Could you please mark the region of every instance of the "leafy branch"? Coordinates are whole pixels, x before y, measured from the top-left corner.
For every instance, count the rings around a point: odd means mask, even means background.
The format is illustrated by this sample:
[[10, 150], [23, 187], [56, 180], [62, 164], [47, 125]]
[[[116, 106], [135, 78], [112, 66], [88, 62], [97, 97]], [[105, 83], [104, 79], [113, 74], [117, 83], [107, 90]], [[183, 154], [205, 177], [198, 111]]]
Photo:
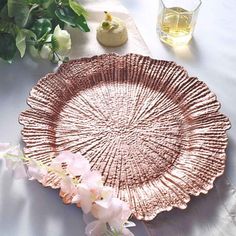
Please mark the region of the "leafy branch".
[[[87, 11], [75, 0], [0, 0], [0, 58], [11, 63], [18, 51], [22, 58], [24, 55], [28, 46], [30, 52], [35, 56], [46, 55], [41, 52], [48, 40], [54, 33], [56, 27], [59, 26], [61, 35], [64, 37], [66, 33], [62, 29], [67, 25], [79, 29], [84, 32], [90, 32], [86, 19], [87, 15]], [[51, 55], [48, 59], [57, 58], [61, 58], [56, 48], [51, 45], [52, 52], [48, 53]], [[57, 45], [64, 47], [58, 41]], [[55, 42], [58, 38], [53, 41]]]

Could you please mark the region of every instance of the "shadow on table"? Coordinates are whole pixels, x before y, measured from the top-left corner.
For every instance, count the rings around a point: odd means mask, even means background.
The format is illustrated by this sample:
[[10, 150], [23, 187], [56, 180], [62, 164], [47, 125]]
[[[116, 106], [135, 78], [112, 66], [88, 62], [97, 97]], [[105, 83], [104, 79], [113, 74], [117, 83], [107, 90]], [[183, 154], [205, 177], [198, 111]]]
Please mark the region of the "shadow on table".
[[64, 204], [58, 194], [58, 190], [54, 190], [49, 188], [45, 188], [40, 184], [34, 181], [27, 184], [27, 193], [30, 194], [29, 205], [29, 223], [31, 226], [31, 235], [38, 236], [44, 235], [45, 236], [55, 235], [59, 236], [63, 236], [67, 235], [72, 236], [84, 235], [85, 225], [82, 218], [82, 214], [81, 210], [74, 205], [69, 206]]
[[19, 229], [21, 224], [21, 219], [23, 210], [25, 206], [27, 200], [20, 196], [15, 195], [13, 191], [12, 191], [14, 179], [11, 177], [11, 173], [10, 171], [6, 171], [2, 170], [6, 167], [3, 168], [3, 162], [0, 161], [0, 235], [3, 236], [16, 235], [12, 233], [14, 232], [13, 227]]
[[[0, 188], [1, 193], [0, 198], [0, 236], [50, 236], [54, 235], [59, 236], [66, 236], [64, 235], [73, 236], [84, 236], [85, 225], [83, 221], [81, 210], [74, 205], [69, 206], [63, 204], [58, 194], [58, 191], [49, 188], [45, 188], [40, 184], [35, 181], [21, 180], [16, 180], [11, 177], [11, 172], [4, 168], [0, 168], [1, 173]], [[1, 167], [2, 163], [0, 163], [0, 167]]]
[[184, 46], [172, 47], [164, 43], [162, 43], [163, 47], [169, 52], [175, 56], [175, 58], [180, 59], [189, 63], [195, 63], [201, 60], [201, 53], [199, 48], [198, 45], [197, 41], [193, 38], [189, 44]]
[[[191, 197], [191, 201], [188, 203], [188, 207], [184, 210], [178, 209], [176, 208], [169, 212], [160, 213], [153, 221], [145, 223], [149, 231], [151, 236], [198, 236], [202, 235], [213, 236], [233, 236], [236, 229], [236, 222], [232, 224], [234, 216], [229, 213], [232, 211], [236, 211], [236, 197], [235, 190], [228, 181], [227, 174], [228, 169], [226, 168], [224, 174], [215, 181], [213, 189], [209, 191], [207, 195], [202, 194], [197, 197]], [[232, 145], [230, 138], [227, 150], [227, 154], [232, 147]], [[226, 166], [230, 162], [229, 158], [233, 158], [233, 156], [229, 156], [226, 160]], [[231, 228], [234, 224], [235, 228]]]

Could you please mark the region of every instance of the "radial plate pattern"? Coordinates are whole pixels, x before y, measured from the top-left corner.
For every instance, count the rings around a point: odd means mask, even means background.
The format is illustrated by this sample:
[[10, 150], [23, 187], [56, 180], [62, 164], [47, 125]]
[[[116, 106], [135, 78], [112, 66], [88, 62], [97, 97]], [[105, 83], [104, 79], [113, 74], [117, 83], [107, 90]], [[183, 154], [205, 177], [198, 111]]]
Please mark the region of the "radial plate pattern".
[[[40, 160], [47, 164], [62, 150], [80, 151], [92, 164], [92, 168], [101, 172], [104, 177], [105, 184], [113, 187], [119, 197], [129, 203], [134, 214], [139, 219], [151, 220], [161, 211], [169, 210], [174, 207], [185, 208], [190, 196], [205, 193], [213, 186], [214, 179], [223, 173], [225, 162], [225, 150], [227, 143], [226, 129], [230, 127], [228, 119], [218, 112], [219, 106], [215, 96], [204, 83], [195, 78], [189, 77], [186, 71], [181, 67], [172, 62], [156, 60], [139, 55], [131, 54], [124, 56], [119, 56], [115, 54], [108, 54], [89, 58], [84, 58], [63, 64], [55, 74], [49, 74], [40, 80], [32, 90], [28, 99], [28, 103], [31, 108], [21, 114], [20, 121], [24, 126], [22, 133], [26, 146], [24, 150], [27, 156]], [[45, 185], [58, 188], [58, 179], [52, 174]]]

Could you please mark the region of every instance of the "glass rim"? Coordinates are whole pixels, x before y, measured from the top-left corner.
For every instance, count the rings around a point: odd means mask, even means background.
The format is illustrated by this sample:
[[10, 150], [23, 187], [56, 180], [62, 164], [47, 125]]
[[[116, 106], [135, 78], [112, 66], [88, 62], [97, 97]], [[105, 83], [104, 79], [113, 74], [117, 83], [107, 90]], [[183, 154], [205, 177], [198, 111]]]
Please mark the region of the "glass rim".
[[[196, 7], [192, 10], [189, 10], [189, 12], [193, 12], [197, 11], [200, 7], [202, 3], [202, 0], [196, 0], [199, 2]], [[163, 5], [166, 9], [167, 8], [166, 4], [163, 2], [166, 0], [159, 0]], [[186, 14], [186, 12], [184, 13], [179, 12], [179, 14]]]

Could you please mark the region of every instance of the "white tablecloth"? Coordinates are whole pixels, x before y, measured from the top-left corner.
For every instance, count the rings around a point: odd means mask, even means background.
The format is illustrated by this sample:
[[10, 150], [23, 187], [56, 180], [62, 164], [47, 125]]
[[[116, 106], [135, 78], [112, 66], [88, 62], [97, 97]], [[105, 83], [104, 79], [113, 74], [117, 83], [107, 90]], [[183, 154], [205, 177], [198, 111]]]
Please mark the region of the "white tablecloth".
[[[197, 76], [208, 84], [211, 90], [215, 92], [222, 105], [221, 111], [225, 113], [230, 118], [232, 125], [229, 135], [229, 145], [227, 151], [227, 164], [224, 176], [217, 179], [214, 189], [207, 194], [192, 198], [186, 210], [175, 209], [172, 211], [159, 214], [154, 221], [144, 224], [139, 221], [133, 231], [136, 236], [144, 236], [148, 235], [157, 236], [236, 236], [236, 195], [235, 191], [236, 181], [236, 111], [235, 107], [236, 99], [236, 23], [236, 5], [234, 0], [220, 0], [216, 1], [210, 0], [204, 1], [201, 8], [194, 38], [188, 47], [178, 49], [173, 49], [163, 44], [159, 40], [155, 30], [157, 7], [158, 0], [121, 0], [132, 14], [143, 37], [154, 58], [172, 60], [184, 66], [192, 76]], [[0, 165], [0, 236], [49, 236], [53, 235], [60, 236], [84, 235], [84, 225], [80, 210], [74, 206], [67, 206], [63, 205], [56, 190], [42, 188], [40, 184], [23, 180], [17, 181], [11, 178], [11, 173], [3, 170], [2, 162]], [[45, 61], [33, 61], [29, 56], [22, 61], [17, 61], [12, 66], [0, 62], [0, 141], [9, 141], [15, 143], [19, 142], [21, 126], [17, 124], [18, 114], [26, 108], [25, 100], [31, 87], [36, 83], [38, 79], [46, 73], [56, 68]], [[108, 52], [97, 43], [95, 39], [85, 34], [75, 34], [73, 29], [73, 46], [72, 57], [88, 56]], [[117, 49], [117, 53], [135, 52], [148, 55], [149, 51], [130, 20], [129, 23], [132, 28], [129, 43], [123, 48]], [[100, 3], [101, 1], [83, 0], [94, 12], [89, 16], [93, 33], [96, 22], [103, 14], [93, 7], [92, 2]], [[120, 6], [115, 9], [118, 16], [131, 18], [124, 9]], [[80, 46], [87, 42], [92, 42], [85, 48]], [[100, 8], [104, 10], [112, 10], [107, 4], [106, 9]]]

